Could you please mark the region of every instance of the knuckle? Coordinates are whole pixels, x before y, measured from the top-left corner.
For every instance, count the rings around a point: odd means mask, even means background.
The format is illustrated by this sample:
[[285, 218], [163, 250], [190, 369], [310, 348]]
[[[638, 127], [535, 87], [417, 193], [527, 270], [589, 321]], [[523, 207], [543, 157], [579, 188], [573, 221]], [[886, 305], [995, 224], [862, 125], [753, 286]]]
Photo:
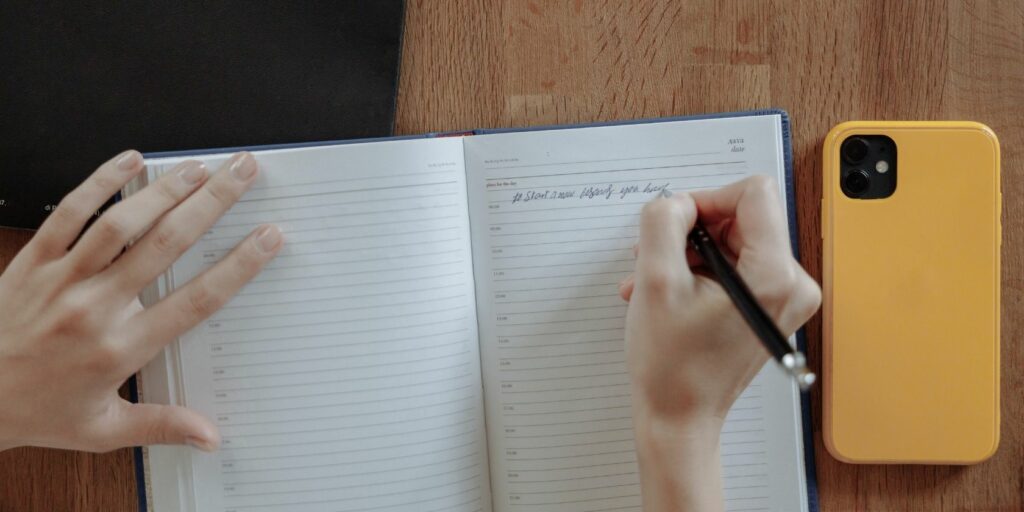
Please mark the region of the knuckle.
[[104, 192], [119, 189], [121, 184], [116, 180], [109, 176], [101, 172], [94, 174], [91, 179], [94, 186]]
[[232, 267], [235, 269], [238, 280], [247, 281], [260, 271], [264, 264], [264, 258], [255, 247], [253, 243], [249, 243], [244, 249], [238, 252], [238, 256]]
[[773, 177], [762, 175], [755, 175], [748, 178], [747, 179], [749, 183], [746, 193], [752, 192], [753, 194], [768, 197], [777, 198], [778, 194], [777, 182]]
[[[64, 265], [66, 272], [63, 277], [68, 280], [82, 279], [88, 277], [96, 273], [93, 262], [88, 257], [75, 257], [67, 259]], [[63, 281], [66, 283], [71, 281]]]
[[224, 301], [222, 297], [210, 289], [210, 287], [201, 281], [196, 281], [187, 294], [186, 311], [189, 315], [202, 318], [208, 317], [220, 308]]
[[95, 229], [102, 239], [109, 241], [127, 242], [131, 235], [130, 229], [124, 219], [121, 210], [119, 209], [102, 216], [95, 223], [91, 229]]
[[86, 370], [93, 375], [109, 375], [118, 373], [121, 370], [127, 355], [123, 349], [109, 342], [104, 342], [96, 345], [90, 352], [89, 356], [86, 360]]
[[19, 262], [30, 268], [41, 264], [46, 260], [46, 256], [52, 252], [47, 245], [38, 235], [28, 242], [23, 249], [16, 254], [14, 258], [9, 264], [7, 268], [12, 270], [7, 272], [0, 272], [0, 276], [6, 276], [10, 279], [17, 280], [27, 277], [28, 272], [13, 270], [20, 267]]
[[797, 275], [792, 265], [785, 265], [775, 271], [769, 276], [759, 281], [751, 287], [755, 295], [766, 304], [774, 305], [780, 307], [786, 304], [791, 300], [797, 285]]
[[79, 199], [77, 194], [72, 193], [65, 197], [58, 205], [51, 215], [55, 216], [57, 221], [61, 223], [68, 222], [76, 222], [85, 215], [81, 207], [78, 207]]
[[764, 190], [774, 190], [775, 185], [775, 181], [772, 177], [764, 175], [754, 175], [747, 178], [749, 182], [751, 187]]
[[804, 275], [799, 288], [798, 298], [796, 300], [798, 311], [803, 319], [809, 318], [815, 314], [821, 306], [822, 300], [822, 294], [821, 289], [815, 281], [810, 276]]
[[111, 429], [112, 422], [116, 422], [120, 418], [116, 418], [116, 408], [108, 404], [90, 421], [85, 421], [75, 425], [72, 434], [74, 448], [96, 453], [106, 453], [117, 449], [123, 446], [120, 439]]
[[237, 199], [237, 196], [229, 187], [215, 181], [211, 181], [208, 186], [202, 188], [218, 205], [226, 209], [235, 203]]
[[675, 201], [655, 200], [645, 204], [642, 210], [642, 216], [646, 219], [660, 220], [670, 217], [675, 214], [679, 213], [679, 206]]
[[670, 272], [660, 268], [649, 268], [644, 271], [641, 276], [638, 276], [635, 286], [641, 290], [645, 297], [652, 300], [664, 301], [669, 298], [673, 290], [674, 280]]
[[146, 444], [170, 444], [172, 441], [171, 429], [169, 427], [170, 421], [169, 414], [166, 408], [163, 408], [156, 414], [156, 418], [145, 426], [142, 434]]
[[67, 330], [73, 330], [78, 331], [85, 330], [92, 326], [92, 321], [95, 314], [95, 308], [93, 308], [91, 302], [83, 297], [76, 297], [74, 298], [66, 298], [61, 305], [59, 314], [61, 319], [60, 324]]
[[82, 326], [88, 323], [91, 312], [87, 304], [75, 302], [67, 305], [62, 315], [66, 323], [71, 325]]
[[179, 187], [175, 186], [171, 180], [176, 180], [177, 178], [171, 174], [158, 181], [155, 191], [161, 200], [166, 203], [177, 203], [182, 195]]
[[680, 219], [684, 220], [688, 218], [691, 211], [696, 208], [691, 196], [682, 192], [665, 199], [660, 199], [646, 203], [642, 210], [642, 218], [649, 222], [662, 222], [671, 219]]
[[183, 252], [185, 244], [180, 233], [177, 230], [170, 227], [162, 227], [156, 229], [153, 233], [153, 246], [158, 252], [166, 254], [176, 254]]

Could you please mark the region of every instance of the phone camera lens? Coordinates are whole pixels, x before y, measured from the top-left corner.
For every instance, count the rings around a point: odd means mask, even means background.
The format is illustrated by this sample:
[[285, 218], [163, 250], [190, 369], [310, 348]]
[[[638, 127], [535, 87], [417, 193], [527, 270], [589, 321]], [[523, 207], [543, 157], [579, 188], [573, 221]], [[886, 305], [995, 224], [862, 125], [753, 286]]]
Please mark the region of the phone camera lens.
[[858, 197], [865, 193], [869, 187], [870, 183], [870, 179], [868, 173], [861, 169], [851, 171], [847, 174], [842, 183], [845, 191], [850, 197]]
[[862, 162], [869, 152], [869, 145], [867, 141], [860, 137], [851, 137], [844, 142], [841, 149], [842, 156], [849, 163], [854, 164]]

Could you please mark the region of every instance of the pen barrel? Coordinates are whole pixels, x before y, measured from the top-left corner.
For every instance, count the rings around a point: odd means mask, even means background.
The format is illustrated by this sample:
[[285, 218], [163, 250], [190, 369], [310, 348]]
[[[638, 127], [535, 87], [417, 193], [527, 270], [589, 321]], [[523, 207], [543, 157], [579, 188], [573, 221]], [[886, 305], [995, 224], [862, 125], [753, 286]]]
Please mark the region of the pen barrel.
[[788, 341], [762, 307], [756, 300], [748, 287], [733, 267], [726, 259], [702, 225], [698, 223], [689, 236], [690, 242], [701, 256], [705, 264], [716, 277], [745, 320], [775, 360], [781, 363], [784, 356], [795, 351]]

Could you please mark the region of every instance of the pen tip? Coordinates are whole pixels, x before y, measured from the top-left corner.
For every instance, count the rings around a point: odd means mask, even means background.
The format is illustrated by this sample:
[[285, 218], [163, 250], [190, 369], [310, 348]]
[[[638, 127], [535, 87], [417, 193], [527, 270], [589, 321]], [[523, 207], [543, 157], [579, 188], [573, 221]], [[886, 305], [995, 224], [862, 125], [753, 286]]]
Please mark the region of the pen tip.
[[816, 381], [816, 374], [807, 369], [805, 356], [800, 351], [795, 351], [782, 356], [780, 363], [785, 370], [794, 377], [801, 391], [807, 391]]
[[797, 380], [799, 388], [803, 391], [807, 391], [816, 381], [816, 376], [813, 372], [805, 371], [797, 376]]

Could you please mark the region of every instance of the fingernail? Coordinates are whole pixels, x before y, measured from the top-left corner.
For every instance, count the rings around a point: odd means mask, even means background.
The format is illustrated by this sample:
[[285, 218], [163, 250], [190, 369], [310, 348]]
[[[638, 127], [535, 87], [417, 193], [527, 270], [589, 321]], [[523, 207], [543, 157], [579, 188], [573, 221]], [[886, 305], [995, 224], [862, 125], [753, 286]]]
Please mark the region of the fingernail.
[[237, 180], [247, 182], [256, 174], [258, 166], [255, 160], [250, 153], [244, 153], [234, 161], [230, 168], [231, 173]]
[[269, 225], [261, 228], [256, 238], [257, 246], [259, 249], [266, 253], [272, 252], [278, 248], [282, 240], [281, 231], [277, 226]]
[[198, 165], [190, 164], [178, 171], [178, 177], [188, 186], [194, 186], [203, 180], [207, 174], [207, 170], [204, 164], [200, 163]]
[[128, 150], [123, 153], [116, 159], [115, 164], [120, 170], [127, 171], [134, 170], [139, 167], [141, 160], [141, 154], [134, 150]]
[[192, 436], [188, 436], [185, 440], [187, 444], [193, 447], [206, 452], [212, 452], [217, 448], [210, 441], [197, 437]]
[[672, 193], [667, 187], [662, 189], [661, 196], [667, 198], [672, 196]]

